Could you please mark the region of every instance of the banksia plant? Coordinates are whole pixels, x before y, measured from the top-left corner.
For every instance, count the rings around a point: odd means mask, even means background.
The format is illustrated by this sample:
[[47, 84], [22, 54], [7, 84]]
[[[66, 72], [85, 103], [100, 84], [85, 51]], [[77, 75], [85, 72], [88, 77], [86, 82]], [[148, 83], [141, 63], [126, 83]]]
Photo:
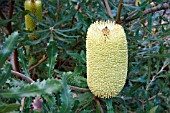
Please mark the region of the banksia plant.
[[92, 24], [91, 24], [87, 32], [86, 50], [87, 64], [87, 81], [89, 88], [94, 95], [100, 98], [108, 98], [115, 97], [122, 89], [125, 83], [127, 74], [128, 61], [128, 57], [127, 42], [125, 33], [123, 27], [120, 25], [110, 21], [98, 21]]
[[[38, 19], [36, 20], [42, 21], [42, 4], [41, 0], [26, 0], [24, 6], [25, 6], [25, 10], [29, 10], [30, 12], [30, 13], [34, 14], [34, 16]], [[28, 30], [32, 31], [38, 29], [36, 27], [36, 23], [34, 19], [28, 14], [25, 16], [25, 20], [26, 30]], [[38, 38], [38, 34], [35, 34], [28, 37], [31, 39], [34, 39]]]

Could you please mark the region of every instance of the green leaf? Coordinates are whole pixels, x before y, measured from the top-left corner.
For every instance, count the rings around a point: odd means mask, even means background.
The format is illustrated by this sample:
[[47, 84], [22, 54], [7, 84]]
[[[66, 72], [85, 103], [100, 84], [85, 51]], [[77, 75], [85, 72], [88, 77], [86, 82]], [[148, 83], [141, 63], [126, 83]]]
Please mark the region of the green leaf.
[[6, 81], [11, 75], [11, 64], [7, 63], [9, 64], [7, 64], [4, 66], [4, 70], [0, 73], [0, 86], [4, 85]]
[[35, 22], [40, 25], [48, 28], [48, 27], [50, 27], [45, 24], [41, 22], [36, 18], [34, 14], [30, 14], [28, 15], [32, 17], [32, 20], [33, 18]]
[[55, 33], [64, 37], [72, 38], [76, 38], [80, 36], [71, 36], [64, 34], [57, 29], [54, 29]]
[[145, 54], [145, 55], [153, 57], [164, 58], [169, 58], [170, 54], [170, 53], [165, 53], [167, 54]]
[[108, 98], [110, 99], [104, 99], [106, 100], [107, 112], [108, 113], [114, 113], [114, 110], [112, 104], [112, 98]]
[[25, 54], [23, 49], [21, 47], [18, 51], [19, 55], [19, 61], [21, 64], [21, 66], [26, 76], [30, 77], [30, 75], [27, 69], [28, 68], [26, 64], [26, 59], [24, 58], [24, 54]]
[[54, 67], [56, 63], [56, 59], [58, 55], [58, 50], [56, 45], [58, 44], [54, 41], [50, 41], [50, 42], [47, 48], [48, 62], [47, 67], [49, 68], [48, 71], [48, 76], [51, 77], [52, 77], [52, 76], [54, 73]]
[[94, 95], [92, 94], [93, 93], [87, 92], [76, 98], [76, 101], [77, 99], [80, 103], [79, 106], [81, 106], [86, 104], [90, 104], [90, 102], [92, 102], [94, 98]]
[[69, 32], [74, 31], [79, 29], [79, 26], [76, 26], [76, 27], [69, 29], [65, 29], [59, 30], [61, 29], [56, 29], [57, 31], [62, 32]]
[[147, 16], [148, 22], [148, 29], [150, 33], [152, 29], [152, 14], [148, 14]]
[[20, 14], [21, 16], [22, 11], [18, 12], [15, 16], [12, 16], [14, 17], [8, 20], [0, 20], [0, 25], [2, 25], [8, 23], [8, 22], [16, 20], [19, 16]]
[[32, 40], [34, 41], [30, 40], [32, 41], [28, 40], [27, 40], [24, 42], [28, 45], [35, 45], [48, 38], [50, 33], [48, 32], [44, 32], [46, 33], [42, 33], [44, 34], [40, 36], [41, 37], [36, 40]]
[[0, 113], [4, 113], [13, 111], [17, 109], [20, 109], [18, 108], [22, 105], [13, 103], [11, 104], [4, 104], [0, 105]]
[[158, 106], [159, 105], [155, 106], [149, 110], [149, 113], [156, 113], [156, 108], [157, 110]]
[[42, 96], [46, 101], [47, 104], [48, 102], [48, 106], [51, 107], [55, 105], [56, 103], [56, 99], [54, 95], [42, 95]]
[[124, 4], [122, 5], [131, 9], [135, 9], [141, 11], [141, 8], [140, 7], [127, 4]]
[[15, 32], [13, 33], [8, 37], [4, 43], [0, 52], [0, 69], [2, 67], [6, 60], [10, 55], [15, 48], [18, 42], [18, 32]]
[[68, 85], [67, 85], [65, 76], [63, 76], [62, 79], [63, 88], [61, 92], [61, 96], [60, 94], [61, 97], [60, 98], [62, 103], [61, 104], [61, 105], [59, 109], [59, 113], [70, 113], [71, 111], [72, 106], [73, 102], [73, 100], [71, 96], [71, 93], [69, 92], [71, 92]]
[[5, 98], [12, 98], [27, 97], [32, 97], [43, 94], [52, 94], [54, 92], [61, 90], [62, 86], [61, 81], [60, 81], [56, 79], [46, 79], [48, 80], [44, 80], [41, 82], [33, 82], [35, 83], [24, 85], [26, 86], [17, 87], [9, 89], [0, 90], [0, 97]]
[[73, 11], [71, 11], [69, 15], [65, 16], [63, 19], [56, 23], [57, 24], [53, 26], [59, 25], [67, 21], [69, 21], [69, 18], [70, 20], [73, 16], [74, 15], [78, 12], [75, 10]]

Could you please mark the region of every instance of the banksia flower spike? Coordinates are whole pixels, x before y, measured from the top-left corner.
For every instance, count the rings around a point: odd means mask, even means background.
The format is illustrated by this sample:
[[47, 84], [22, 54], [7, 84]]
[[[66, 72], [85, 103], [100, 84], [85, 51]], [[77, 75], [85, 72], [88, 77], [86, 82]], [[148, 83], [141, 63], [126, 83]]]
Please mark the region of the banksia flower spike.
[[86, 50], [87, 64], [87, 81], [89, 88], [94, 95], [100, 98], [109, 98], [114, 97], [120, 92], [123, 87], [125, 83], [127, 74], [128, 58], [127, 42], [124, 30], [122, 26], [113, 22], [109, 21], [98, 21], [92, 24], [91, 24], [87, 32]]
[[[34, 16], [38, 19], [36, 20], [42, 21], [42, 4], [41, 0], [26, 0], [24, 6], [25, 6], [25, 10], [29, 10], [30, 12], [30, 13], [34, 14]], [[25, 20], [26, 30], [34, 31], [32, 30], [36, 29], [36, 23], [32, 17], [28, 14], [25, 16]], [[31, 39], [35, 39], [38, 38], [38, 34], [35, 34], [28, 37]]]

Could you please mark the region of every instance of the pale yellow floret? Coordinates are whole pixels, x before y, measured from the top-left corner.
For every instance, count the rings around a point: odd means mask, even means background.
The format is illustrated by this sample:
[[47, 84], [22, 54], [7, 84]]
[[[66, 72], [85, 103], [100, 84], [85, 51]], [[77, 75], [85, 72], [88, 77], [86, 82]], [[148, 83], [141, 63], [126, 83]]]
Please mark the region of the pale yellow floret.
[[[125, 34], [123, 27], [110, 21], [98, 21], [92, 24], [91, 24], [88, 30], [87, 35], [86, 47], [87, 67], [87, 80], [89, 88], [94, 95], [99, 97], [102, 98], [109, 98], [114, 97], [120, 92], [123, 87], [125, 83], [127, 74], [128, 58], [127, 42]], [[106, 31], [107, 33], [103, 32]]]

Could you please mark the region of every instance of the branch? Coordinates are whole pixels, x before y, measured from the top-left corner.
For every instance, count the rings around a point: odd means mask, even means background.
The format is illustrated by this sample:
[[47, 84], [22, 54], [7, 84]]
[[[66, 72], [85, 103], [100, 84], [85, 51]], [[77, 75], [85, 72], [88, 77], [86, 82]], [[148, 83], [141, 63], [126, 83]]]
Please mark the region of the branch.
[[71, 50], [73, 50], [80, 44], [82, 44], [80, 43], [84, 40], [83, 39], [82, 37], [78, 42], [77, 40], [77, 43], [73, 46], [69, 49]]
[[[9, 8], [8, 19], [11, 19], [13, 15], [14, 6], [15, 2], [15, 0], [11, 0], [9, 7], [11, 8]], [[12, 30], [11, 21], [7, 23], [7, 29], [10, 35], [12, 32]]]
[[[153, 7], [149, 9], [147, 9], [143, 11], [143, 15], [147, 15], [147, 14], [156, 12], [161, 10], [165, 10], [169, 8], [169, 4], [167, 3], [163, 3], [165, 4], [160, 4], [157, 6]], [[131, 22], [132, 21], [140, 17], [138, 14], [136, 17], [136, 15], [132, 17], [129, 17], [123, 20], [125, 23]]]
[[155, 12], [161, 10], [165, 10], [169, 8], [169, 4], [167, 3], [163, 3], [165, 4], [159, 4], [158, 6], [148, 9], [144, 11], [144, 15]]
[[81, 88], [74, 86], [68, 85], [71, 87], [69, 88], [76, 91], [85, 92], [90, 92], [90, 90], [85, 88]]
[[13, 70], [11, 70], [11, 74], [15, 75], [15, 76], [23, 79], [29, 82], [29, 83], [33, 83], [35, 81], [25, 75]]
[[[72, 28], [74, 24], [74, 20], [77, 18], [75, 18], [76, 14], [74, 14], [71, 21], [71, 26]], [[78, 3], [76, 7], [76, 10], [78, 13], [81, 8], [80, 4], [79, 6], [80, 3]]]
[[44, 57], [36, 64], [28, 69], [28, 71], [30, 71], [35, 68], [37, 67], [42, 63], [49, 57], [47, 56]]
[[[29, 82], [30, 83], [36, 82], [35, 81], [23, 74], [15, 71], [13, 70], [11, 70], [11, 74], [16, 75], [14, 76], [19, 77]], [[90, 92], [90, 90], [85, 88], [81, 88], [74, 86], [69, 85], [70, 89], [77, 91], [84, 92]]]
[[98, 97], [95, 96], [94, 98], [94, 102], [95, 101], [97, 105], [100, 110], [100, 113], [104, 113], [104, 112], [99, 101]]
[[[161, 96], [162, 94], [163, 93], [158, 93], [158, 94], [153, 96], [148, 99], [149, 102], [150, 101], [156, 98], [156, 96]], [[145, 100], [141, 102], [143, 103], [144, 105], [147, 101]]]
[[120, 0], [120, 2], [118, 8], [118, 12], [116, 20], [116, 23], [121, 24], [120, 15], [121, 17], [121, 12], [123, 4], [123, 0]]
[[113, 22], [114, 20], [113, 15], [112, 15], [110, 7], [107, 0], [103, 0], [104, 2], [104, 4], [107, 10], [108, 15], [109, 15]]

